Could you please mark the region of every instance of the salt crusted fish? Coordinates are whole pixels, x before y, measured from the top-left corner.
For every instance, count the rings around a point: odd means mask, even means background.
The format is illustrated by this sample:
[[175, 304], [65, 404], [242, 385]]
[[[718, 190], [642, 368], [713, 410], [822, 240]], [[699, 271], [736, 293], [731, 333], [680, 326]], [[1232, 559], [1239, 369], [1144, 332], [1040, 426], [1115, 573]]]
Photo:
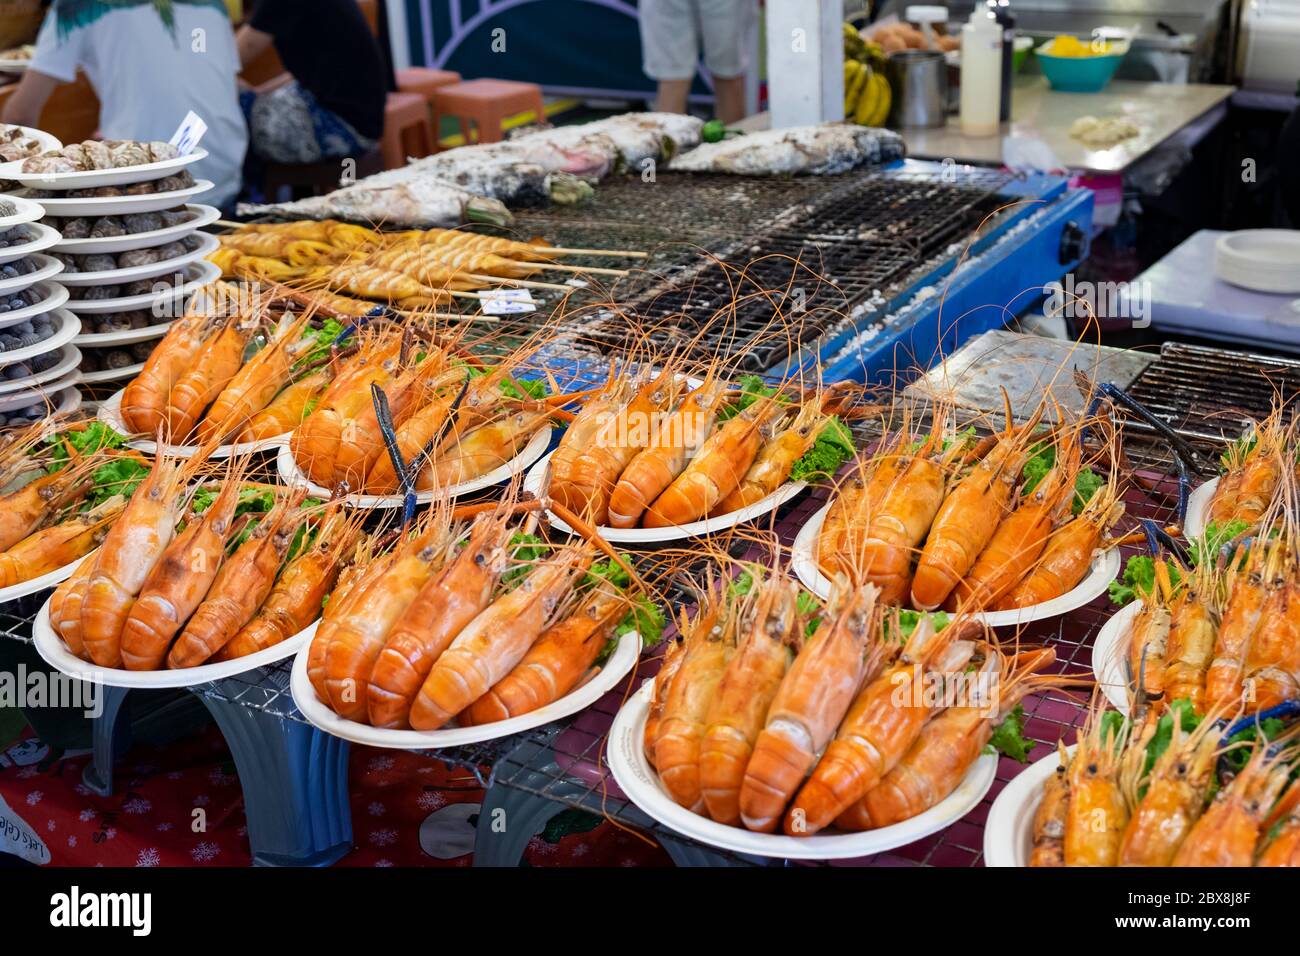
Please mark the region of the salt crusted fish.
[[449, 184], [422, 178], [388, 185], [366, 185], [366, 179], [327, 195], [286, 203], [267, 205], [240, 205], [240, 215], [258, 215], [273, 214], [290, 218], [315, 219], [339, 218], [373, 225], [400, 228], [449, 227], [472, 221], [508, 224], [513, 217], [499, 200], [478, 195]]
[[703, 122], [695, 117], [668, 113], [649, 112], [623, 114], [586, 124], [543, 130], [527, 131], [516, 141], [527, 142], [543, 140], [566, 152], [587, 154], [602, 153], [612, 164], [625, 168], [636, 168], [646, 159], [667, 159], [700, 143]]
[[841, 123], [826, 124], [757, 132], [711, 144], [704, 144], [673, 159], [668, 166], [671, 171], [723, 173], [754, 176], [779, 175], [829, 175], [844, 172], [862, 165], [875, 165], [901, 158], [906, 152], [901, 137], [892, 131]]
[[596, 181], [616, 168], [639, 169], [644, 160], [669, 158], [678, 150], [699, 143], [702, 124], [698, 118], [661, 113], [642, 113], [617, 116], [579, 126], [530, 131], [504, 142], [463, 147], [413, 161], [404, 167], [376, 174], [327, 195], [288, 203], [241, 207], [241, 213], [317, 219], [340, 218], [395, 227], [417, 227], [459, 225], [467, 213], [493, 222], [509, 216], [503, 204], [529, 205], [547, 201], [574, 202], [590, 194], [590, 188], [577, 180]]

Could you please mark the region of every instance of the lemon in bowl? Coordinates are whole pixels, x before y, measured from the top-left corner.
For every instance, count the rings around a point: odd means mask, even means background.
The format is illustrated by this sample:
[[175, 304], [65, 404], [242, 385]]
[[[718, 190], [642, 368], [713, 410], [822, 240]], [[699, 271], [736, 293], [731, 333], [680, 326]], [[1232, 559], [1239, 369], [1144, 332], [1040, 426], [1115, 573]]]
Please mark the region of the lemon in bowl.
[[1100, 39], [1082, 40], [1071, 35], [1060, 35], [1034, 51], [1040, 65], [1052, 88], [1059, 91], [1089, 93], [1101, 91], [1109, 83], [1128, 50], [1127, 41], [1109, 41]]

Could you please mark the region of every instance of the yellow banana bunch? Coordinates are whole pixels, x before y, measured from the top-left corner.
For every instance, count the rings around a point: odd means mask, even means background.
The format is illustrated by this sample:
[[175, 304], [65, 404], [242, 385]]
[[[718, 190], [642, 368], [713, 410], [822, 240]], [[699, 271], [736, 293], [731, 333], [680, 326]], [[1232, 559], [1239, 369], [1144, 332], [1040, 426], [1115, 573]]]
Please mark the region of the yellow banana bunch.
[[846, 59], [844, 65], [844, 87], [845, 91], [844, 110], [845, 118], [851, 118], [855, 115], [855, 111], [860, 98], [868, 83], [870, 69], [862, 62], [855, 59]]
[[861, 125], [870, 126], [882, 126], [888, 116], [892, 100], [892, 91], [887, 79], [880, 70], [868, 69], [866, 81], [857, 98], [852, 115], [853, 121]]

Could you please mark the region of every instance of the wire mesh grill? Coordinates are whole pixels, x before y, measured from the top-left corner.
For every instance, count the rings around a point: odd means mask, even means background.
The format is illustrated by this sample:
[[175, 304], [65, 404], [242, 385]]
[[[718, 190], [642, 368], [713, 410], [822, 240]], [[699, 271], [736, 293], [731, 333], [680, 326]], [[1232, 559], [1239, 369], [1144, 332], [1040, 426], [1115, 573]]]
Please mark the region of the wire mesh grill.
[[[766, 229], [733, 244], [724, 254], [673, 270], [664, 279], [626, 298], [628, 311], [679, 338], [690, 356], [706, 361], [715, 356], [734, 358], [744, 371], [760, 372], [783, 361], [801, 344], [825, 331], [859, 304], [873, 299], [883, 303], [917, 264], [957, 240], [969, 236], [998, 204], [996, 189], [1007, 182], [1004, 176], [976, 187], [952, 185], [928, 178], [876, 172], [834, 178], [817, 197], [783, 211]], [[628, 345], [628, 329], [620, 315], [585, 327], [583, 336], [615, 351]]]
[[[1196, 443], [1210, 445], [1237, 439], [1253, 420], [1264, 419], [1278, 402], [1286, 403], [1282, 413], [1287, 421], [1295, 414], [1293, 399], [1300, 394], [1300, 360], [1182, 343], [1164, 343], [1159, 358], [1142, 373], [1129, 390], [1132, 395], [1181, 434]], [[1133, 429], [1150, 433], [1153, 429], [1136, 419], [1130, 424]]]
[[[618, 353], [632, 343], [627, 316], [634, 316], [660, 340], [698, 360], [735, 359], [743, 371], [760, 372], [774, 366], [865, 302], [882, 303], [901, 288], [917, 267], [953, 243], [968, 237], [1000, 202], [998, 193], [1011, 178], [998, 172], [970, 174], [958, 182], [945, 182], [942, 172], [910, 171], [861, 171], [830, 177], [754, 179], [719, 175], [663, 174], [652, 184], [631, 176], [606, 181], [591, 204], [576, 208], [553, 207], [542, 214], [520, 213], [511, 232], [517, 236], [542, 235], [561, 247], [629, 249], [651, 253], [622, 278], [586, 280], [567, 297], [559, 327], [596, 354]], [[582, 260], [589, 265], [629, 268], [629, 260], [610, 257]], [[558, 302], [559, 293], [541, 293], [549, 308]], [[619, 309], [601, 307], [617, 300]]]
[[40, 592], [36, 595], [32, 595], [12, 601], [0, 603], [0, 637], [28, 644], [32, 644], [32, 621], [49, 592]]

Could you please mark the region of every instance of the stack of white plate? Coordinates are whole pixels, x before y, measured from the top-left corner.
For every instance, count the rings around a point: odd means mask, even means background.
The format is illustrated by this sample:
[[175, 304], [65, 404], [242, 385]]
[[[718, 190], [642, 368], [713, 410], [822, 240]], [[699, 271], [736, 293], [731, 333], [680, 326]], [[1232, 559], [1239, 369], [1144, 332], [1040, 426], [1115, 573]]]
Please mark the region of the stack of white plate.
[[39, 418], [51, 411], [74, 411], [81, 399], [76, 387], [81, 354], [73, 342], [81, 327], [78, 318], [64, 307], [70, 295], [63, 285], [53, 280], [62, 270], [64, 264], [47, 253], [61, 238], [56, 230], [37, 221], [45, 214], [39, 203], [16, 196], [0, 196], [0, 426]]
[[1216, 241], [1216, 275], [1222, 280], [1250, 290], [1267, 293], [1290, 294], [1300, 293], [1300, 230], [1270, 229], [1256, 229], [1227, 233]]
[[[219, 245], [215, 237], [200, 230], [220, 217], [217, 209], [189, 202], [213, 185], [204, 179], [182, 189], [133, 194], [124, 188], [175, 176], [208, 154], [200, 148], [190, 154], [158, 162], [120, 168], [64, 173], [23, 173], [20, 162], [0, 165], [0, 178], [15, 180], [28, 188], [18, 195], [34, 199], [45, 211], [44, 225], [58, 229], [58, 237], [49, 250], [63, 269], [59, 281], [69, 289], [68, 308], [80, 319], [80, 332], [72, 342], [83, 354], [80, 382], [84, 386], [133, 378], [172, 320], [183, 312], [187, 296], [218, 278], [221, 271], [205, 259]], [[113, 196], [67, 196], [68, 191], [87, 191], [116, 186]]]

